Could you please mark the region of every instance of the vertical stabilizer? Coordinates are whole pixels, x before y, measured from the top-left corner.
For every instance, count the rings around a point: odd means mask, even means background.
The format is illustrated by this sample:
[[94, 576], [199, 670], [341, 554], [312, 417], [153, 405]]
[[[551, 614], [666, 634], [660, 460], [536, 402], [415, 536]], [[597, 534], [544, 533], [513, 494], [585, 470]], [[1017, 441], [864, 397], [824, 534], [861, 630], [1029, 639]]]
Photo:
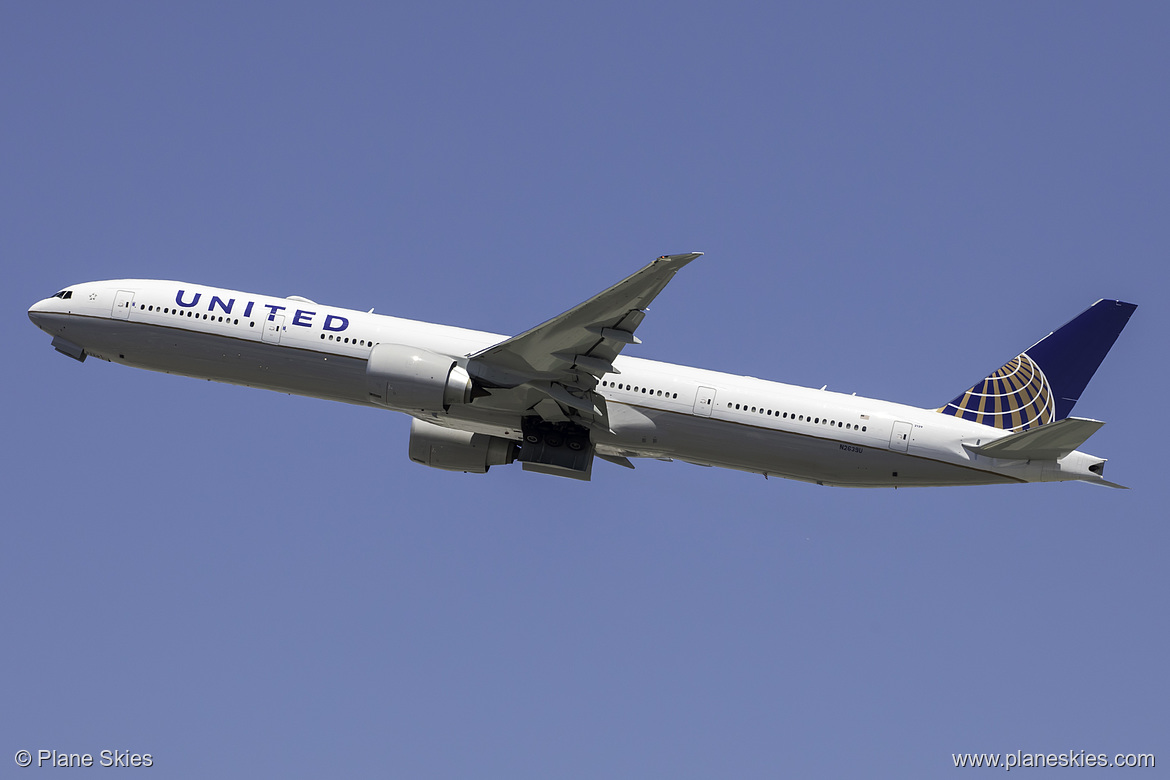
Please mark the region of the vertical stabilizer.
[[1133, 304], [1115, 300], [1099, 300], [1072, 320], [1050, 334], [937, 411], [1005, 430], [1020, 431], [1067, 418], [1083, 391], [1137, 307]]

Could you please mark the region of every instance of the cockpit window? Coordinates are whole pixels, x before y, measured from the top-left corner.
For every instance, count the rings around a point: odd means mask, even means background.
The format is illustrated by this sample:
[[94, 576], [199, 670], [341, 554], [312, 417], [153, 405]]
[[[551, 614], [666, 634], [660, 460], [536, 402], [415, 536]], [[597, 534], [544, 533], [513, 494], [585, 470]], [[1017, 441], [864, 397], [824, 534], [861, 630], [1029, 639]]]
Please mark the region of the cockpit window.
[[63, 299], [71, 299], [72, 295], [72, 290], [64, 290], [59, 292], [53, 297]]

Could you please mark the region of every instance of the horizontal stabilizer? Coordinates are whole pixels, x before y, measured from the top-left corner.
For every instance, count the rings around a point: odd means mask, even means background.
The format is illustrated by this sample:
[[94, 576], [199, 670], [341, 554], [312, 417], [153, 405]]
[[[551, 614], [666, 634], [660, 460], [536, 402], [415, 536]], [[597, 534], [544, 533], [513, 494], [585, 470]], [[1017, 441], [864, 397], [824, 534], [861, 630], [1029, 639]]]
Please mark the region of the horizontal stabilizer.
[[1082, 418], [1068, 417], [1060, 421], [1014, 433], [981, 446], [964, 445], [967, 449], [976, 454], [994, 458], [1015, 459], [1057, 460], [1074, 451], [1102, 426], [1104, 422]]

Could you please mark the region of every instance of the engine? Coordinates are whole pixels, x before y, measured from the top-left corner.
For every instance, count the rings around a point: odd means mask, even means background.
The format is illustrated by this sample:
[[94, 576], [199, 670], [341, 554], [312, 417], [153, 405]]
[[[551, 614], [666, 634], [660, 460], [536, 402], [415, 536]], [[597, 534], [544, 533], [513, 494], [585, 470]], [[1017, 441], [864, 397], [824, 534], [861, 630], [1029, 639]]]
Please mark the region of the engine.
[[472, 473], [486, 473], [491, 465], [505, 465], [514, 462], [519, 447], [518, 443], [504, 438], [449, 429], [416, 419], [412, 420], [409, 444], [409, 456], [412, 461], [435, 468]]
[[471, 379], [465, 370], [457, 365], [453, 358], [418, 348], [395, 344], [378, 344], [371, 352], [367, 365], [368, 389], [371, 399], [378, 403], [398, 409], [413, 411], [446, 412], [451, 405], [470, 402], [472, 388]]

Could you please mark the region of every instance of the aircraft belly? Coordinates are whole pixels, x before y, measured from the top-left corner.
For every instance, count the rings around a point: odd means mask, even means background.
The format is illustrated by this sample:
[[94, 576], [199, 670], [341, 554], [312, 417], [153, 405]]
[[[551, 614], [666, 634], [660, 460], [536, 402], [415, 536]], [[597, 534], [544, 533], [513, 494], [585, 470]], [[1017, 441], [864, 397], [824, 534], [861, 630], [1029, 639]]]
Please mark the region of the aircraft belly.
[[242, 338], [124, 321], [95, 318], [71, 323], [70, 333], [92, 356], [127, 365], [162, 372], [333, 400], [368, 405], [364, 360]]
[[631, 457], [668, 457], [702, 465], [716, 466], [836, 486], [930, 486], [1011, 483], [1021, 480], [925, 457], [894, 452], [884, 447], [789, 432], [685, 414], [610, 404], [612, 435], [598, 437], [598, 443], [610, 451], [618, 451]]

